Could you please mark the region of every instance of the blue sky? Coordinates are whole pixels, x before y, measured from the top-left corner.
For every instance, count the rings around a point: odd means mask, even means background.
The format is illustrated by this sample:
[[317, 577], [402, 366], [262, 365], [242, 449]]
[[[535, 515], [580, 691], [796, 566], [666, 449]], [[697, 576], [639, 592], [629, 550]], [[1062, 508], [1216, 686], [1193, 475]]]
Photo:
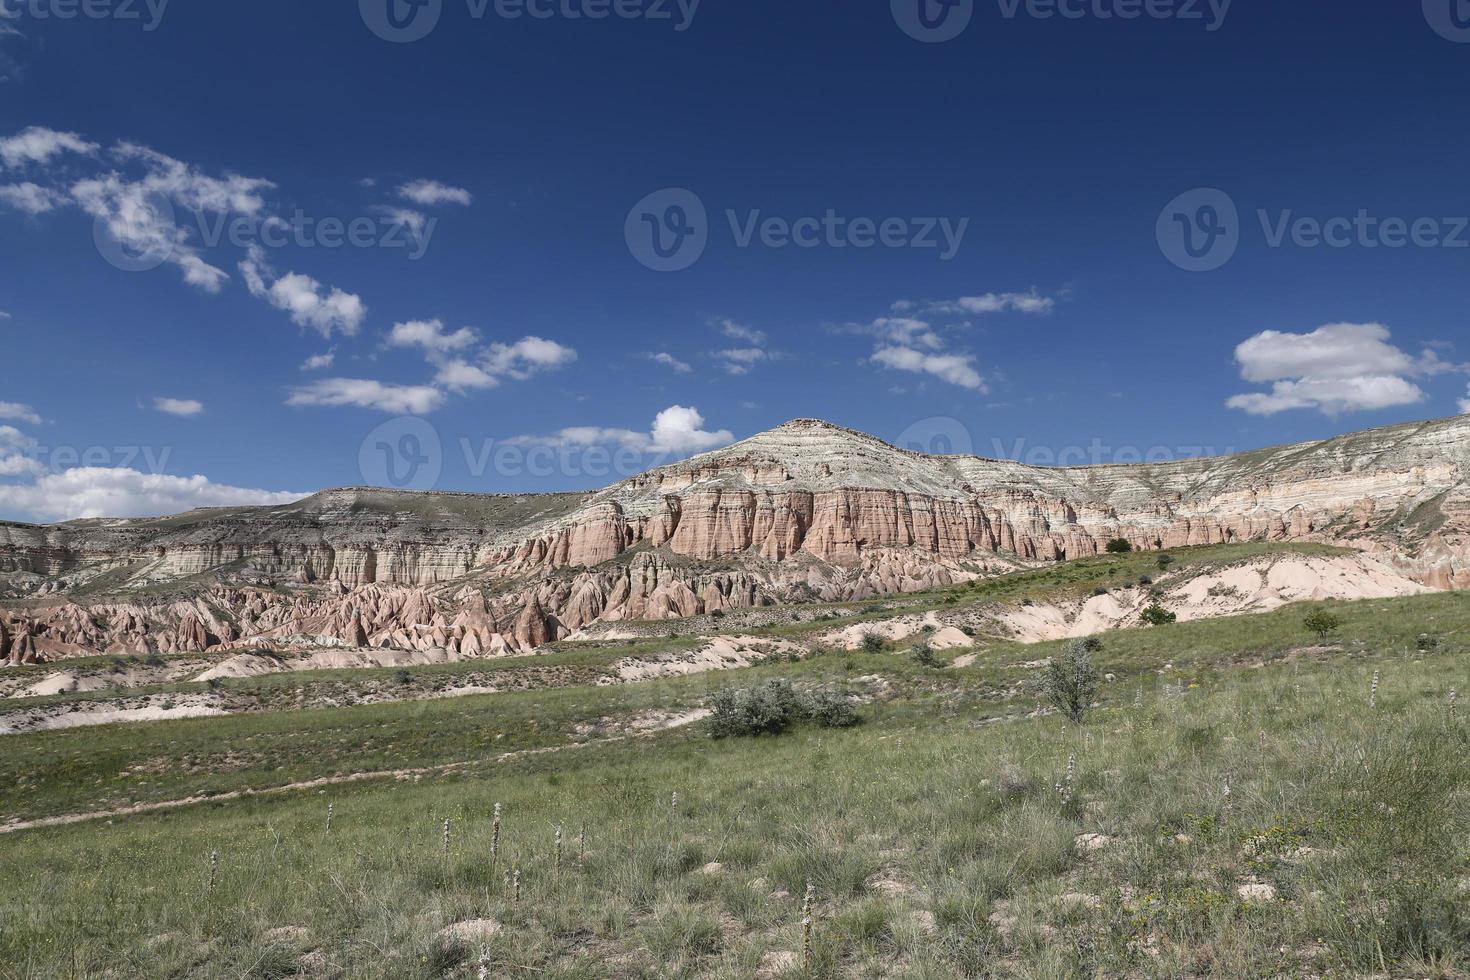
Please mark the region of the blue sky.
[[366, 483], [498, 492], [585, 488], [807, 415], [905, 442], [1048, 464], [1245, 449], [1465, 410], [1470, 197], [1464, 190], [1470, 62], [1470, 13], [1461, 0], [1398, 3], [1049, 0], [921, 0], [865, 0], [840, 6], [751, 0], [442, 0], [419, 9], [397, 0], [397, 41], [381, 0], [228, 4], [91, 0], [3, 0], [0, 62], [0, 518], [38, 520], [154, 513]]

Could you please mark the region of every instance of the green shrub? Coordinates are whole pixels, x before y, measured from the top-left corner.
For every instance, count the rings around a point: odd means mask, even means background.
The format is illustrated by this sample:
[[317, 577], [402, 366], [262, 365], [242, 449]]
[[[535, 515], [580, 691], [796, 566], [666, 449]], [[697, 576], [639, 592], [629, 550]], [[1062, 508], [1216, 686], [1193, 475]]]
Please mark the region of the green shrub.
[[915, 662], [921, 666], [931, 668], [940, 667], [941, 663], [928, 639], [919, 641], [912, 649], [912, 656]]
[[1061, 654], [1054, 656], [1051, 660], [1045, 680], [1046, 693], [1051, 702], [1073, 722], [1080, 722], [1096, 696], [1099, 674], [1090, 654], [1101, 646], [1095, 639], [1074, 641]]
[[1110, 554], [1127, 554], [1133, 552], [1133, 546], [1128, 540], [1121, 538], [1116, 538], [1109, 541], [1106, 546], [1106, 552]]
[[1166, 570], [1175, 563], [1175, 559], [1172, 555], [1166, 554], [1162, 554], [1158, 556], [1157, 565], [1160, 570]]
[[1177, 622], [1177, 615], [1156, 602], [1141, 611], [1140, 618], [1143, 623], [1150, 626], [1161, 626]]
[[713, 711], [711, 733], [716, 738], [780, 734], [799, 721], [811, 721], [823, 727], [842, 728], [858, 724], [860, 719], [847, 696], [839, 691], [819, 690], [804, 694], [797, 692], [788, 680], [772, 679], [746, 688], [728, 688], [715, 692], [710, 699]]
[[861, 640], [861, 647], [865, 652], [874, 653], [882, 652], [886, 646], [886, 640], [881, 634], [869, 631], [863, 634]]
[[1342, 627], [1342, 622], [1340, 618], [1325, 610], [1315, 610], [1307, 615], [1303, 622], [1307, 630], [1318, 637], [1319, 641], [1326, 642], [1332, 634]]

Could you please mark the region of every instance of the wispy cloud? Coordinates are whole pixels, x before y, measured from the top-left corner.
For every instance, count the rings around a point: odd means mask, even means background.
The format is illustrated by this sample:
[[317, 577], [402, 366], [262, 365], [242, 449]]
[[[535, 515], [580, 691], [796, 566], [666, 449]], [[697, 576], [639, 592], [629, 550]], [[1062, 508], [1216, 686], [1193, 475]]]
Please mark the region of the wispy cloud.
[[441, 406], [445, 398], [444, 392], [431, 386], [390, 384], [368, 379], [328, 378], [292, 389], [286, 403], [291, 406], [359, 407], [396, 414], [428, 414]]
[[159, 412], [185, 418], [199, 415], [205, 410], [202, 402], [191, 399], [181, 399], [169, 397], [154, 397], [152, 406]]
[[399, 187], [398, 194], [405, 199], [422, 206], [432, 206], [448, 204], [467, 206], [472, 203], [473, 198], [470, 192], [462, 188], [450, 186], [434, 180], [420, 179], [405, 184]]
[[335, 362], [336, 352], [334, 348], [323, 353], [311, 356], [304, 361], [301, 366], [301, 371], [312, 371], [330, 368]]
[[45, 164], [58, 155], [69, 153], [88, 155], [95, 154], [99, 146], [84, 139], [76, 133], [58, 131], [38, 126], [32, 126], [12, 136], [0, 139], [0, 163], [12, 169], [34, 163]]
[[0, 401], [0, 419], [12, 420], [35, 424], [40, 424], [42, 419], [30, 405], [13, 402]]
[[683, 374], [691, 373], [693, 369], [691, 365], [666, 352], [656, 352], [645, 355], [649, 360], [670, 368], [676, 373]]

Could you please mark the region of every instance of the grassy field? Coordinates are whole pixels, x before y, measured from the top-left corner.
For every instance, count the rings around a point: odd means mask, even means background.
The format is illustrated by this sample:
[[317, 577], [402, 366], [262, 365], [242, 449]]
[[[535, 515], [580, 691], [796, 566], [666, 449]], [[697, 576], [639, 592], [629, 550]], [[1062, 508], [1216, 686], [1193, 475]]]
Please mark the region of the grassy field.
[[[987, 644], [967, 668], [922, 666], [900, 646], [878, 653], [824, 652], [800, 662], [617, 687], [588, 687], [9, 736], [0, 769], [0, 814], [39, 817], [350, 773], [465, 764], [441, 771], [230, 800], [0, 835], [0, 977], [477, 977], [546, 977], [1466, 977], [1470, 960], [1470, 706], [1454, 709], [1449, 692], [1470, 692], [1470, 595], [1439, 594], [1408, 599], [1329, 604], [1344, 625], [1324, 644], [1302, 628], [1309, 604], [1261, 615], [1107, 634], [1095, 662], [1111, 678], [1081, 725], [1042, 710], [1039, 663], [1060, 645]], [[613, 741], [629, 719], [691, 710], [715, 688], [776, 677], [861, 695], [863, 724], [846, 730], [798, 727], [779, 737], [710, 739], [703, 724]], [[804, 938], [802, 900], [808, 881], [815, 891], [809, 942]], [[491, 814], [498, 802], [505, 812], [496, 855]], [[1089, 577], [1046, 586], [1091, 587]], [[958, 589], [922, 600], [938, 606]]]

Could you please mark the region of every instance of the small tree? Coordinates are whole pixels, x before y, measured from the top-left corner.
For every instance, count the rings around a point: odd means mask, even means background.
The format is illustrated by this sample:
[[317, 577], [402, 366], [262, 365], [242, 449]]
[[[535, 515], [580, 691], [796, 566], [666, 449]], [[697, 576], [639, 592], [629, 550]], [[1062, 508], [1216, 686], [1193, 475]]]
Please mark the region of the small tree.
[[1168, 610], [1156, 602], [1143, 610], [1140, 617], [1144, 624], [1155, 627], [1170, 624], [1177, 622], [1177, 614]]
[[917, 664], [924, 667], [936, 668], [942, 665], [936, 654], [930, 642], [926, 639], [922, 639], [912, 648], [912, 657]]
[[1126, 554], [1133, 552], [1133, 546], [1128, 540], [1121, 538], [1116, 538], [1109, 541], [1106, 546], [1107, 553], [1112, 554]]
[[886, 639], [879, 633], [870, 631], [863, 634], [861, 640], [861, 647], [865, 652], [876, 653], [883, 651], [886, 645]]
[[1315, 610], [1305, 617], [1304, 624], [1308, 631], [1317, 636], [1320, 642], [1326, 642], [1334, 632], [1341, 628], [1342, 622], [1337, 616], [1325, 610]]
[[1080, 723], [1096, 696], [1099, 674], [1089, 654], [1100, 646], [1096, 641], [1081, 640], [1070, 644], [1065, 651], [1051, 659], [1045, 683], [1047, 695], [1053, 704], [1074, 723]]
[[1166, 554], [1162, 554], [1158, 556], [1157, 565], [1160, 570], [1166, 570], [1175, 563], [1175, 559], [1172, 555]]

